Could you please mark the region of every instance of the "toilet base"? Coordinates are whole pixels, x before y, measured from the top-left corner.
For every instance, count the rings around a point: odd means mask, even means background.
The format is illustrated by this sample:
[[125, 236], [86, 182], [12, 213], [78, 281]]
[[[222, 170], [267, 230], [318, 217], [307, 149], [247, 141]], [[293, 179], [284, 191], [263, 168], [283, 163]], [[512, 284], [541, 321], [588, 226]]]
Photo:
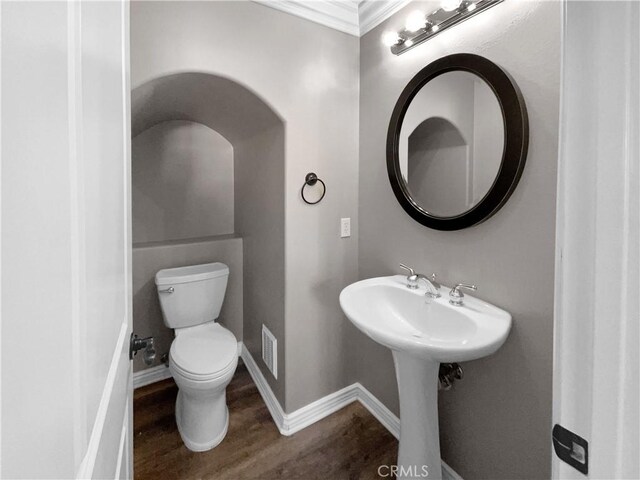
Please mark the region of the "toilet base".
[[[190, 450], [194, 452], [201, 452], [210, 450], [214, 448], [222, 442], [227, 434], [229, 422], [229, 415], [227, 406], [224, 403], [224, 417], [215, 419], [212, 425], [211, 421], [204, 423], [209, 423], [208, 428], [206, 432], [206, 436], [213, 435], [213, 438], [195, 440], [189, 436], [188, 429], [184, 423], [182, 416], [184, 409], [182, 392], [179, 391], [176, 402], [175, 413], [177, 427], [184, 444]], [[197, 434], [202, 437], [205, 432], [199, 427]], [[222, 402], [226, 401], [223, 389]], [[220, 431], [220, 425], [222, 428]]]

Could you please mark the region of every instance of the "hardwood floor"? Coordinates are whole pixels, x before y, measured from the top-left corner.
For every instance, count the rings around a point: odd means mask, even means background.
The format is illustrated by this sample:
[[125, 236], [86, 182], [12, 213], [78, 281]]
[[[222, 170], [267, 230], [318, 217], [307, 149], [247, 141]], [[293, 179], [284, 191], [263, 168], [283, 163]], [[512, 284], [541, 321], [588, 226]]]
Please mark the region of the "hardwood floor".
[[397, 454], [397, 441], [363, 406], [356, 402], [292, 436], [282, 436], [273, 422], [267, 408], [244, 365], [240, 364], [226, 394], [230, 413], [229, 433], [219, 446], [207, 452], [193, 454], [183, 445], [175, 424], [174, 407], [177, 388], [171, 379], [135, 390], [134, 399], [134, 474], [136, 480], [153, 479], [223, 479], [232, 480], [259, 479], [263, 480], [326, 479], [380, 479], [377, 473], [378, 465], [394, 465]]

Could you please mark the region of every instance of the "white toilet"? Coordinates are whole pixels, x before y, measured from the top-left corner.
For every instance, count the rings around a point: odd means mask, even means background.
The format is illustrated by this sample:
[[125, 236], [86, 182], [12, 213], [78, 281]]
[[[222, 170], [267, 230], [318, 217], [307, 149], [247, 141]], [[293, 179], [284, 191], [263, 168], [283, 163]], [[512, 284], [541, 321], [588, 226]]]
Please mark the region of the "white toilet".
[[193, 451], [204, 451], [214, 448], [224, 439], [228, 426], [228, 411], [226, 403], [226, 389], [236, 369], [238, 360], [236, 339], [230, 331], [216, 323], [224, 298], [229, 272], [228, 267], [220, 262], [161, 270], [156, 275], [155, 279], [165, 324], [175, 330], [175, 338], [171, 345], [169, 357], [169, 368], [179, 389], [175, 409], [177, 426], [186, 447]]

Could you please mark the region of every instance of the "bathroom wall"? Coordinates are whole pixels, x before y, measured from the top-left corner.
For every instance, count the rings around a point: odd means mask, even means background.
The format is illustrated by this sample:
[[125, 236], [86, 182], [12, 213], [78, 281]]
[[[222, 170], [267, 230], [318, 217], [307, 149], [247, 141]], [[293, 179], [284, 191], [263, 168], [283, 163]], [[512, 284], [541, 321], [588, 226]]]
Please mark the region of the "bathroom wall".
[[[282, 403], [285, 397], [285, 382], [277, 382], [272, 373], [264, 367], [261, 358], [263, 323], [279, 339], [285, 339], [284, 308], [285, 283], [284, 200], [285, 163], [283, 159], [285, 138], [284, 125], [280, 124], [241, 139], [235, 143], [236, 164], [236, 227], [238, 234], [242, 235], [244, 243], [244, 288], [245, 292], [243, 342], [263, 370], [263, 374], [272, 384], [272, 388]], [[279, 367], [278, 378], [282, 378], [281, 366], [285, 365], [285, 349], [279, 344], [277, 363]]]
[[234, 234], [234, 184], [233, 147], [222, 135], [203, 124], [186, 121], [168, 121], [156, 125], [139, 134], [132, 140], [132, 167], [133, 243], [137, 243], [194, 238], [217, 235]]
[[[393, 56], [381, 42], [382, 31], [401, 28], [408, 13], [418, 8], [435, 9], [435, 2], [414, 2], [361, 38], [360, 169], [359, 213], [360, 217], [359, 274], [361, 278], [399, 273], [398, 262], [406, 263], [426, 274], [436, 272], [444, 285], [465, 282], [478, 284], [477, 296], [508, 310], [513, 316], [513, 328], [505, 345], [493, 356], [464, 364], [465, 376], [452, 391], [440, 393], [441, 448], [444, 460], [466, 479], [549, 478], [551, 410], [555, 209], [558, 136], [561, 2], [505, 2], [445, 32], [401, 56]], [[469, 229], [453, 232], [432, 231], [412, 220], [398, 204], [389, 185], [385, 160], [385, 146], [388, 124], [393, 107], [406, 83], [426, 64], [444, 55], [462, 52], [481, 54], [505, 68], [520, 86], [527, 105], [530, 124], [530, 141], [527, 163], [519, 185], [507, 204], [492, 219]], [[361, 382], [389, 407], [398, 413], [397, 389], [391, 353], [360, 333], [351, 334], [348, 362], [351, 380]]]
[[[247, 299], [254, 291], [245, 288], [245, 331], [255, 333], [266, 317], [279, 341], [279, 371], [277, 380], [263, 368], [263, 372], [285, 410], [292, 411], [348, 384], [343, 371], [348, 346], [346, 331], [354, 329], [345, 320], [338, 303], [338, 295], [342, 288], [357, 279], [358, 191], [358, 110], [359, 42], [357, 38], [252, 2], [181, 2], [131, 2], [131, 42], [132, 84], [135, 88], [153, 79], [179, 72], [204, 72], [232, 79], [265, 101], [280, 117], [285, 125], [282, 133], [285, 161], [280, 191], [285, 215], [283, 221], [264, 226], [274, 238], [280, 231], [284, 244], [281, 252], [277, 246], [252, 240], [256, 256], [264, 260], [282, 258], [284, 289], [274, 288], [272, 275], [282, 277], [281, 273], [263, 274], [245, 269], [245, 282], [255, 282], [255, 294], [267, 302], [267, 311], [248, 314]], [[300, 199], [300, 191], [305, 175], [315, 171], [327, 184], [327, 195], [320, 205], [308, 206]], [[269, 177], [251, 175], [252, 187], [256, 192], [273, 193]], [[340, 220], [344, 216], [352, 220], [352, 237], [340, 239]], [[254, 357], [261, 366], [259, 346], [248, 334], [247, 342]], [[218, 110], [217, 117], [242, 113]], [[241, 201], [236, 197], [236, 225], [240, 221], [238, 213]], [[237, 157], [242, 146], [231, 140]], [[249, 236], [237, 229], [248, 246]], [[280, 310], [273, 305], [279, 302], [285, 306]]]

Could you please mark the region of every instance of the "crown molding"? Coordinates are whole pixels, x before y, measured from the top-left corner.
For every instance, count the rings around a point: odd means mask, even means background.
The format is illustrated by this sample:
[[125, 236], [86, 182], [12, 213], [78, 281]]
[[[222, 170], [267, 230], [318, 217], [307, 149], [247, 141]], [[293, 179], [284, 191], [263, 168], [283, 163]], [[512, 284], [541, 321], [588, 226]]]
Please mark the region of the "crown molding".
[[357, 1], [345, 0], [252, 0], [256, 3], [288, 13], [337, 30], [355, 36], [360, 36], [359, 24], [358, 7]]
[[359, 32], [360, 36], [365, 34], [383, 22], [411, 2], [411, 0], [362, 0], [359, 5]]
[[412, 0], [253, 0], [254, 2], [328, 27], [357, 37], [361, 36], [371, 30], [408, 4]]

